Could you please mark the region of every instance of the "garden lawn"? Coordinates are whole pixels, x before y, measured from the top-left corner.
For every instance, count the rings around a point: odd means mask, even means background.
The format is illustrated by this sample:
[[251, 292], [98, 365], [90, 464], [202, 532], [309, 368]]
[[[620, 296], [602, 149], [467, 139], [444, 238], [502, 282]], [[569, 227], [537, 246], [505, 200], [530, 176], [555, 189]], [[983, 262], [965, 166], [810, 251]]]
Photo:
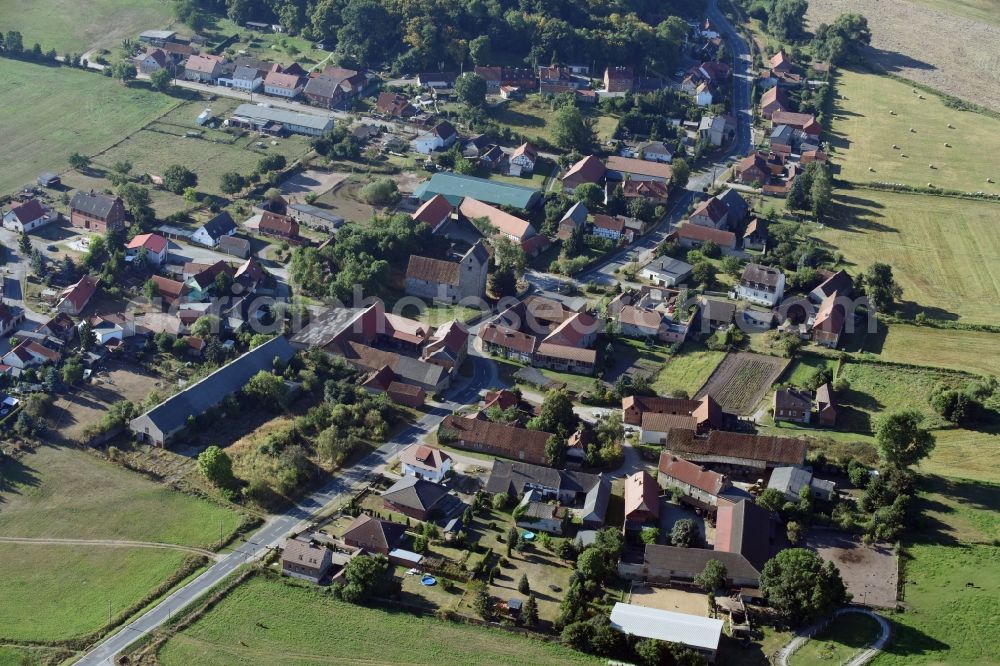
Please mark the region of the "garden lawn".
[[0, 0], [0, 16], [4, 16], [4, 31], [15, 30], [22, 32], [24, 46], [29, 49], [35, 42], [40, 43], [44, 51], [54, 48], [62, 55], [67, 51], [82, 53], [94, 47], [116, 49], [125, 37], [136, 39], [143, 30], [169, 28], [174, 19], [172, 5], [162, 0], [64, 0]]
[[813, 666], [818, 664], [845, 663], [850, 657], [876, 640], [880, 634], [880, 629], [876, 620], [866, 615], [855, 613], [848, 613], [837, 617], [825, 628], [796, 651], [789, 661], [792, 666]]
[[1000, 333], [967, 330], [943, 329], [896, 324], [891, 324], [879, 354], [884, 358], [896, 362], [940, 367], [987, 375], [1000, 375]]
[[837, 359], [807, 352], [799, 354], [786, 370], [780, 381], [797, 386], [805, 386], [818, 369], [829, 369], [832, 373], [836, 371]]
[[682, 390], [687, 392], [689, 396], [694, 396], [707, 380], [715, 369], [725, 356], [725, 352], [694, 348], [690, 345], [685, 345], [678, 354], [667, 361], [657, 376], [653, 385], [658, 394], [666, 395], [675, 390]]
[[[240, 524], [241, 518], [236, 512], [155, 483], [142, 476], [74, 449], [44, 446], [5, 469], [5, 490], [0, 496], [0, 536], [141, 540], [201, 547], [206, 547], [218, 541], [221, 534], [228, 535]], [[152, 560], [159, 557], [158, 551], [146, 550]]]
[[[540, 140], [550, 145], [554, 144], [552, 130], [555, 113], [551, 102], [538, 94], [532, 94], [521, 100], [511, 100], [488, 109], [493, 120], [530, 140]], [[595, 131], [602, 142], [610, 138], [617, 125], [617, 120], [611, 116], [602, 115], [597, 108], [589, 109], [580, 108], [585, 117], [595, 119]]]
[[246, 581], [191, 626], [167, 641], [157, 654], [163, 665], [199, 663], [205, 666], [240, 664], [327, 664], [332, 663], [460, 665], [501, 664], [508, 666], [558, 666], [572, 664], [600, 664], [601, 660], [552, 644], [520, 637], [500, 630], [456, 624], [408, 614], [358, 606], [336, 601], [314, 588], [289, 584], [260, 576]]
[[937, 95], [918, 91], [915, 95], [911, 86], [884, 76], [841, 70], [837, 78], [837, 98], [832, 131], [833, 163], [840, 167], [840, 178], [855, 182], [887, 182], [923, 187], [930, 183], [939, 188], [1000, 193], [1000, 175], [996, 171], [995, 157], [1000, 151], [1000, 120], [979, 114], [948, 108]]
[[876, 261], [889, 262], [903, 291], [903, 308], [910, 316], [922, 311], [934, 319], [956, 319], [972, 323], [1000, 324], [1000, 311], [994, 306], [1000, 299], [1000, 230], [996, 223], [1000, 212], [1000, 203], [862, 190], [835, 191], [830, 225], [813, 234], [842, 252], [852, 275], [862, 272]]
[[[162, 115], [179, 102], [174, 98], [139, 87], [124, 87], [115, 81], [84, 71], [4, 59], [0, 72], [0, 106], [3, 110], [3, 121], [0, 125], [0, 136], [6, 155], [17, 155], [17, 159], [7, 160], [0, 172], [0, 192], [6, 193], [34, 181], [39, 172], [49, 170], [60, 172], [68, 169], [67, 158], [73, 151], [91, 155], [103, 150]], [[6, 16], [18, 14], [13, 8], [6, 12], [0, 9], [0, 15]]]
[[52, 641], [71, 638], [97, 630], [108, 622], [110, 601], [112, 615], [116, 616], [140, 600], [177, 570], [188, 555], [182, 552], [135, 548], [0, 544], [0, 557], [4, 570], [0, 580], [0, 638], [15, 641]]

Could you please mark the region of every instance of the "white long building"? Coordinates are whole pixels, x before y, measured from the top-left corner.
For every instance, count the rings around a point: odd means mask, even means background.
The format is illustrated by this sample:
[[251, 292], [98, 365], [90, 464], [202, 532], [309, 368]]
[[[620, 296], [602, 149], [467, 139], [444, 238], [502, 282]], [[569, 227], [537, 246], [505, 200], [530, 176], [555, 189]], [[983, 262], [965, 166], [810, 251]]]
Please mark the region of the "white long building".
[[264, 130], [274, 133], [283, 128], [289, 132], [314, 136], [320, 136], [332, 129], [334, 125], [333, 119], [329, 117], [277, 108], [251, 104], [241, 104], [235, 110], [229, 120], [230, 124], [241, 125], [247, 125], [256, 130]]

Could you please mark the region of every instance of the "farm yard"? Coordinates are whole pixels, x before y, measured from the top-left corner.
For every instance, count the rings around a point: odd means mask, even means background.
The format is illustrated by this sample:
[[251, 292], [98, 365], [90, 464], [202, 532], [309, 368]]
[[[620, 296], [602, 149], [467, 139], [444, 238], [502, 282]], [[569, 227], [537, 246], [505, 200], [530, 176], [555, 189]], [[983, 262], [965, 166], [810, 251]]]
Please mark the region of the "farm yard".
[[984, 157], [1000, 153], [1000, 119], [947, 107], [939, 96], [912, 89], [910, 85], [880, 75], [842, 70], [838, 75], [831, 143], [835, 148], [833, 162], [840, 170], [840, 177], [851, 182], [889, 182], [922, 187], [932, 182], [935, 187], [972, 192], [1000, 193], [1000, 172], [995, 161]]
[[[863, 51], [865, 62], [872, 68], [894, 73], [963, 99], [1000, 111], [1000, 70], [996, 66], [996, 55], [1000, 50], [1000, 34], [996, 27], [998, 14], [996, 0], [917, 0], [919, 4], [906, 0], [826, 0], [810, 2], [806, 18], [809, 30], [814, 30], [822, 23], [831, 24], [839, 14], [854, 12], [866, 16], [872, 35], [871, 46]], [[968, 15], [974, 11], [986, 13], [993, 18], [992, 23], [956, 15]]]
[[[6, 485], [0, 496], [0, 537], [34, 539], [43, 538], [142, 541], [206, 548], [234, 531], [242, 521], [239, 514], [221, 506], [178, 492], [72, 448], [45, 446], [18, 459], [7, 459], [4, 475]], [[6, 569], [0, 580], [0, 639], [47, 641], [65, 639], [99, 629], [107, 621], [110, 601], [112, 615], [117, 615], [171, 577], [190, 554], [181, 550], [99, 545], [0, 544], [0, 556]]]
[[972, 323], [1000, 324], [1000, 313], [994, 305], [1000, 298], [1000, 232], [996, 225], [1000, 203], [862, 190], [836, 190], [829, 225], [813, 232], [814, 237], [842, 251], [851, 273], [860, 273], [877, 261], [889, 262], [903, 291], [903, 310], [912, 316], [922, 311], [932, 319], [956, 319]]
[[868, 545], [860, 542], [857, 538], [838, 531], [815, 529], [809, 533], [807, 540], [808, 547], [816, 551], [824, 561], [831, 561], [837, 566], [848, 590], [853, 596], [855, 601], [864, 605], [883, 608], [891, 608], [895, 606], [897, 587], [897, 558], [892, 545], [883, 543]]
[[168, 639], [156, 655], [164, 666], [197, 663], [207, 666], [239, 664], [286, 663], [291, 659], [298, 663], [329, 663], [334, 654], [343, 662], [382, 664], [403, 663], [418, 665], [453, 664], [459, 666], [493, 663], [514, 666], [600, 664], [602, 660], [553, 644], [521, 637], [496, 629], [457, 624], [391, 610], [359, 606], [333, 600], [326, 594], [314, 588], [289, 583], [258, 575], [243, 583], [192, 625]]
[[53, 47], [61, 54], [67, 51], [82, 53], [95, 47], [116, 48], [125, 37], [135, 38], [142, 30], [168, 28], [174, 20], [171, 4], [156, 0], [90, 0], [83, 2], [76, 0], [0, 0], [0, 16], [4, 17], [4, 30], [16, 30], [22, 32], [25, 45], [28, 49], [37, 41], [45, 51]]
[[749, 415], [758, 404], [789, 363], [788, 359], [742, 352], [727, 355], [698, 392], [697, 397], [709, 394], [727, 411], [742, 415]]

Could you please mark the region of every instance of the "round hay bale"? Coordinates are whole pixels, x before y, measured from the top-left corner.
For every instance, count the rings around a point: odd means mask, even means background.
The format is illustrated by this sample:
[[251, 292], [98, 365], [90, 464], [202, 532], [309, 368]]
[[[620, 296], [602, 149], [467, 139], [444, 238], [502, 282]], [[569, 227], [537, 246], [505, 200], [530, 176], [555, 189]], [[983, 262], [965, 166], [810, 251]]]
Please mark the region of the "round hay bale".
[[955, 129], [954, 125], [953, 125], [950, 123], [948, 123], [947, 127], [950, 129]]
[[915, 128], [912, 127], [908, 130], [912, 133], [916, 133], [916, 132]]
[[893, 144], [892, 147], [894, 149], [898, 150], [899, 148], [897, 144]]
[[945, 141], [944, 146], [949, 148], [951, 147], [950, 143], [946, 142]]
[[992, 178], [988, 177], [986, 180], [987, 183], [992, 183], [994, 182]]
[[935, 186], [932, 183], [928, 182], [927, 185], [928, 188], [932, 188]]
[[928, 166], [930, 169], [934, 169], [935, 168], [933, 164], [928, 164]]
[[873, 167], [868, 167], [868, 171], [870, 172], [874, 172], [875, 171]]

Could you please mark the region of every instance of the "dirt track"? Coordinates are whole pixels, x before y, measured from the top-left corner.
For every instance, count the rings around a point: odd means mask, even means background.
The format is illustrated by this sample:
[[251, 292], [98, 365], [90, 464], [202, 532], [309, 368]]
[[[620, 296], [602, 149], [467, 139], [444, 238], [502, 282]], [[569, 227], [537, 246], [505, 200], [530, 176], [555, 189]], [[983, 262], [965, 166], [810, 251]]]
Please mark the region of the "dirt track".
[[1000, 28], [981, 22], [944, 13], [903, 0], [811, 0], [807, 17], [811, 30], [821, 23], [831, 23], [840, 13], [855, 12], [867, 17], [872, 32], [871, 61], [877, 67], [1000, 112]]

